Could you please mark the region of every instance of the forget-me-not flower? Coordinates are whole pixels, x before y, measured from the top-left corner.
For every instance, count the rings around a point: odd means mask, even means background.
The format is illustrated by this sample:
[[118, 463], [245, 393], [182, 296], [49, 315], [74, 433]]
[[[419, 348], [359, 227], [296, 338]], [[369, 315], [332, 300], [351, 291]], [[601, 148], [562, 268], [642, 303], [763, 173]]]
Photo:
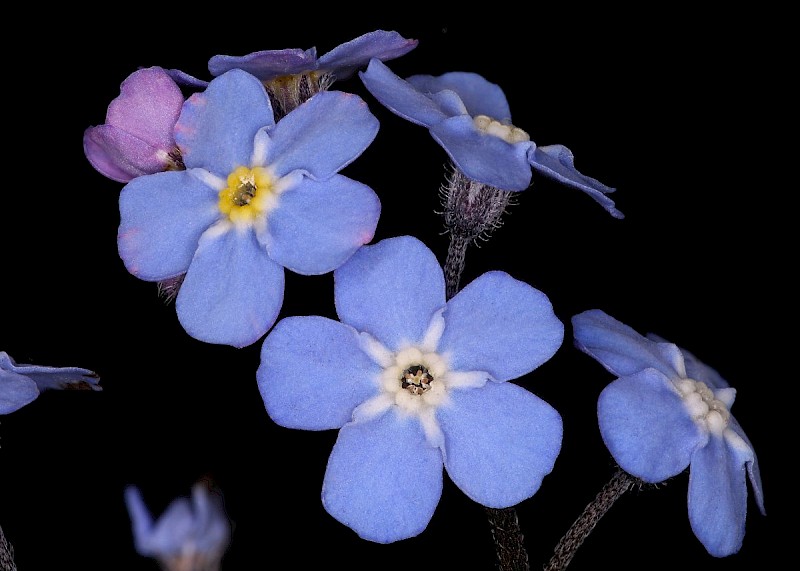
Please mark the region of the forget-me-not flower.
[[[373, 57], [385, 62], [400, 57], [418, 46], [418, 40], [405, 38], [395, 31], [376, 30], [339, 45], [321, 56], [317, 56], [316, 46], [306, 50], [294, 48], [290, 49], [256, 51], [243, 56], [215, 55], [208, 61], [208, 68], [211, 75], [215, 77], [233, 69], [241, 69], [250, 73], [262, 81], [281, 109], [287, 112], [314, 94], [329, 87], [334, 81], [347, 79], [357, 70], [366, 66]], [[174, 69], [169, 72], [179, 83], [203, 89], [208, 82]]]
[[4, 351], [0, 351], [0, 415], [12, 413], [36, 399], [42, 391], [50, 389], [73, 390], [89, 390], [100, 391], [99, 378], [95, 372], [87, 369], [75, 367], [57, 367], [26, 364], [17, 364], [11, 356]]
[[263, 85], [253, 76], [237, 68], [214, 79], [205, 91], [188, 97], [175, 128], [175, 137], [187, 170], [156, 173], [134, 179], [120, 193], [119, 253], [129, 272], [143, 280], [161, 282], [185, 274], [175, 301], [179, 322], [191, 336], [206, 342], [242, 347], [253, 343], [274, 324], [283, 302], [284, 269], [306, 275], [329, 273], [349, 258], [361, 246], [372, 239], [380, 213], [380, 200], [370, 187], [337, 173], [361, 154], [375, 137], [380, 125], [363, 100], [356, 95], [330, 91], [320, 93], [275, 123], [269, 98]]
[[87, 128], [84, 133], [83, 140], [84, 153], [91, 165], [104, 176], [119, 182], [127, 182], [138, 176], [169, 170], [178, 170], [183, 168], [182, 160], [173, 135], [173, 130], [185, 99], [179, 87], [166, 71], [158, 66], [136, 70], [121, 83], [120, 95], [109, 104], [105, 123]]
[[340, 429], [323, 477], [322, 502], [327, 512], [365, 539], [384, 544], [416, 536], [426, 528], [441, 498], [444, 471], [467, 496], [482, 505], [494, 508], [510, 507], [534, 495], [553, 466], [561, 447], [562, 421], [559, 413], [543, 400], [511, 381], [532, 371], [550, 359], [562, 343], [564, 329], [545, 294], [499, 270], [484, 273], [446, 302], [444, 273], [433, 253], [418, 238], [400, 236], [362, 247], [349, 261], [334, 272], [334, 302], [340, 321], [318, 316], [293, 316], [282, 319], [264, 340], [256, 379], [268, 414], [280, 426], [309, 430]]
[[692, 530], [711, 555], [721, 557], [737, 553], [743, 541], [747, 508], [747, 481], [749, 477], [759, 511], [765, 514], [762, 488], [756, 454], [743, 430], [730, 411], [736, 393], [719, 374], [685, 350], [654, 335], [643, 336], [599, 309], [575, 315], [572, 320], [576, 346], [596, 360], [618, 378], [602, 390], [598, 402], [598, 416], [600, 432], [609, 451], [623, 470], [647, 482], [658, 483], [689, 469], [688, 510]]
[[143, 501], [140, 491], [134, 486], [126, 487], [124, 494], [124, 500], [131, 519], [135, 550], [141, 555], [156, 559], [168, 571], [218, 570], [222, 559], [230, 542], [231, 526], [223, 505], [221, 496], [205, 482], [199, 482], [193, 485], [191, 499], [182, 497], [173, 500], [161, 516], [155, 521]]
[[445, 151], [456, 167], [467, 177], [480, 183], [505, 191], [523, 191], [531, 185], [532, 170], [568, 186], [582, 190], [596, 201], [615, 218], [624, 218], [608, 195], [616, 190], [581, 173], [575, 168], [573, 153], [563, 145], [536, 146], [527, 132], [512, 124], [508, 102], [502, 89], [476, 73], [452, 72], [438, 76], [426, 75], [413, 75], [404, 80], [395, 74], [380, 60], [372, 59], [364, 72], [358, 72], [365, 86], [377, 100], [397, 115], [426, 128]]

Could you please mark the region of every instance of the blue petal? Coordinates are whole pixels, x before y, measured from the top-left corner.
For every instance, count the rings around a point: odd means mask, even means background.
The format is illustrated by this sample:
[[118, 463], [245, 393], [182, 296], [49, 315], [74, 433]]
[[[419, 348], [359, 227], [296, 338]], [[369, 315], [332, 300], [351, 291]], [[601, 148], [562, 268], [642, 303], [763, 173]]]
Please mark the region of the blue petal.
[[363, 246], [343, 265], [334, 272], [334, 289], [336, 310], [341, 321], [362, 332], [368, 332], [391, 350], [397, 350], [406, 343], [415, 343], [421, 341], [435, 312], [445, 305], [445, 286], [443, 272], [433, 252], [418, 239], [410, 236], [401, 236], [383, 240], [373, 245]]
[[0, 352], [0, 371], [7, 371], [24, 376], [35, 384], [39, 392], [51, 389], [63, 390], [68, 389], [102, 390], [99, 384], [99, 376], [94, 372], [88, 369], [76, 367], [58, 367], [27, 364], [18, 364], [5, 352]]
[[615, 191], [615, 189], [607, 186], [595, 179], [584, 175], [575, 169], [573, 153], [567, 148], [562, 145], [551, 145], [532, 148], [529, 153], [530, 164], [537, 172], [571, 187], [584, 191], [598, 203], [615, 218], [620, 219], [624, 218], [623, 214], [615, 208], [615, 202], [606, 195]]
[[716, 370], [699, 360], [695, 355], [680, 347], [684, 359], [686, 371], [688, 377], [702, 382], [712, 389], [721, 389], [729, 387], [728, 383]]
[[479, 131], [470, 116], [454, 116], [431, 127], [430, 131], [432, 136], [443, 148], [461, 172], [468, 177], [483, 184], [507, 191], [524, 191], [530, 184], [532, 174], [527, 159], [528, 149], [534, 146], [530, 140], [511, 144], [496, 136]]
[[267, 50], [255, 52], [242, 56], [215, 55], [209, 60], [208, 65], [209, 72], [214, 76], [220, 76], [226, 72], [235, 69], [243, 70], [253, 75], [263, 82], [269, 81], [281, 76], [297, 74], [317, 69], [316, 48], [311, 48], [307, 50], [297, 49]]
[[250, 166], [255, 135], [261, 127], [274, 125], [272, 107], [264, 86], [251, 75], [237, 68], [211, 81], [204, 93], [195, 93], [187, 99], [175, 128], [175, 140], [180, 148], [186, 168], [202, 167], [219, 176], [224, 178], [238, 166]]
[[273, 421], [282, 426], [295, 429], [320, 430], [339, 428], [351, 420], [355, 407], [379, 393], [379, 387], [376, 381], [381, 370], [359, 347], [358, 333], [347, 325], [320, 316], [301, 316], [282, 319], [266, 337], [261, 350], [261, 360], [256, 375], [259, 390], [266, 409]]
[[322, 182], [306, 179], [280, 196], [279, 207], [270, 213], [266, 230], [268, 238], [258, 237], [266, 244], [270, 257], [278, 263], [294, 272], [307, 275], [327, 273], [340, 266], [361, 246], [371, 241], [377, 226], [381, 208], [379, 199], [370, 187], [341, 175], [336, 175]]
[[539, 488], [544, 477], [551, 472], [561, 447], [563, 429], [560, 414], [548, 404], [528, 391], [514, 384], [489, 382], [481, 388], [451, 391], [452, 405], [439, 407], [437, 414], [446, 442], [445, 467], [452, 480], [470, 498], [485, 506], [499, 508], [512, 506], [534, 495]]
[[118, 233], [118, 247], [120, 256], [129, 272], [143, 280], [160, 281], [184, 273], [188, 268], [202, 233], [218, 219], [220, 215], [217, 205], [218, 193], [187, 171], [172, 171], [136, 178], [123, 187], [119, 198], [120, 222]]
[[205, 342], [243, 347], [254, 343], [275, 323], [283, 302], [284, 284], [284, 269], [270, 258], [250, 231], [240, 232], [233, 228], [219, 235], [217, 228], [212, 228], [200, 239], [200, 243], [176, 298], [176, 308], [179, 320], [186, 331], [193, 337]]
[[496, 84], [490, 82], [478, 74], [467, 72], [450, 72], [439, 76], [425, 75], [415, 75], [405, 79], [420, 92], [432, 94], [445, 90], [451, 90], [459, 96], [471, 116], [486, 115], [502, 123], [511, 123], [511, 115], [509, 105], [502, 89]]
[[572, 317], [572, 324], [576, 347], [593, 357], [610, 372], [617, 376], [625, 376], [633, 374], [649, 367], [655, 368], [671, 379], [685, 377], [685, 369], [682, 355], [678, 347], [670, 343], [654, 342], [644, 337], [631, 328], [600, 310], [592, 309]]
[[655, 369], [646, 369], [638, 373], [615, 380], [603, 389], [598, 400], [598, 418], [601, 435], [610, 453], [622, 469], [636, 477], [651, 483], [661, 482], [680, 473], [689, 465], [692, 453], [707, 440], [707, 434], [695, 424], [670, 380]]
[[445, 328], [437, 350], [450, 355], [450, 368], [459, 371], [487, 371], [496, 380], [515, 379], [533, 370], [552, 357], [563, 342], [564, 326], [554, 313], [551, 303], [545, 294], [501, 271], [486, 272], [467, 285], [448, 302], [444, 314]]
[[319, 58], [318, 67], [322, 70], [333, 72], [337, 80], [345, 79], [349, 77], [358, 69], [368, 64], [371, 58], [375, 57], [383, 61], [391, 60], [406, 54], [418, 45], [418, 40], [405, 38], [395, 31], [376, 30], [363, 35], [336, 47]]
[[419, 125], [430, 127], [447, 118], [447, 116], [431, 98], [420, 92], [409, 83], [390, 71], [388, 67], [379, 60], [375, 58], [370, 61], [366, 71], [358, 73], [365, 86], [376, 99], [391, 111], [399, 116]]
[[195, 89], [204, 89], [208, 86], [209, 82], [195, 77], [178, 69], [167, 69], [166, 72], [177, 84]]
[[378, 543], [389, 543], [416, 536], [426, 528], [438, 504], [442, 492], [443, 476], [441, 451], [428, 444], [418, 421], [413, 417], [400, 418], [393, 410], [371, 421], [348, 424], [341, 429], [329, 459], [323, 483], [322, 499], [325, 509], [335, 518], [355, 531], [361, 538]]
[[27, 377], [17, 373], [0, 368], [0, 415], [10, 414], [33, 401], [38, 397], [39, 391], [35, 382]]
[[[746, 466], [749, 479], [753, 489], [755, 502], [761, 513], [766, 516], [763, 489], [760, 474], [758, 459], [753, 447], [750, 441], [736, 419], [732, 415], [729, 419], [728, 429], [734, 434], [726, 433], [726, 440], [732, 453], [736, 455], [737, 459]], [[740, 441], [734, 436], [738, 436]]]
[[141, 555], [146, 556], [151, 556], [155, 554], [151, 540], [154, 525], [152, 517], [143, 500], [140, 492], [136, 487], [130, 486], [124, 490], [124, 498], [127, 510], [132, 523], [132, 529], [136, 551]]
[[277, 176], [282, 176], [296, 169], [301, 169], [318, 179], [328, 178], [355, 160], [373, 141], [379, 129], [379, 122], [361, 98], [355, 95], [342, 92], [324, 91], [316, 95], [287, 114], [269, 133], [271, 141], [268, 147], [267, 163], [274, 169]]
[[694, 533], [712, 556], [723, 557], [738, 552], [741, 547], [745, 533], [745, 526], [747, 503], [746, 475], [744, 463], [740, 462], [726, 445], [723, 439], [717, 436], [712, 436], [707, 445], [697, 450], [691, 461], [688, 495], [689, 520]]

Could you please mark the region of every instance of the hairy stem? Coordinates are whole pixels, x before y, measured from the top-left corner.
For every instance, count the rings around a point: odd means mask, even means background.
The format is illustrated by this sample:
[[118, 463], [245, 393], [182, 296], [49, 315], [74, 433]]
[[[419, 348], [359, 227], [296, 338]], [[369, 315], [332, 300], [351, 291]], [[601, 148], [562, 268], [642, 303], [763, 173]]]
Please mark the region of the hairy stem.
[[0, 571], [17, 571], [13, 556], [13, 548], [4, 535], [4, 534], [0, 526]]
[[524, 537], [520, 528], [516, 510], [512, 508], [499, 509], [493, 508], [486, 508], [488, 518], [498, 561], [497, 571], [526, 571], [530, 569], [527, 551], [524, 546]]
[[587, 505], [583, 512], [557, 544], [550, 562], [544, 567], [544, 571], [561, 571], [567, 568], [577, 550], [588, 536], [601, 518], [605, 515], [615, 502], [640, 481], [619, 468], [610, 479], [604, 486], [591, 503]]

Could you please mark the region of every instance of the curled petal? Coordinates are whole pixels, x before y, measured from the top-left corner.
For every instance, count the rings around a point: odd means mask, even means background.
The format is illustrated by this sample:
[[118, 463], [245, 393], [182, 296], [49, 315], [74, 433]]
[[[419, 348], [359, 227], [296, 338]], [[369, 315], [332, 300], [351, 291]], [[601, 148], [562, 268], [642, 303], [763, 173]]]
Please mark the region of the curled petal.
[[368, 421], [347, 424], [341, 429], [329, 459], [323, 483], [322, 500], [325, 509], [336, 519], [354, 530], [361, 538], [378, 543], [390, 543], [418, 535], [427, 527], [440, 499], [443, 486], [442, 452], [428, 443], [420, 424], [415, 417], [401, 417], [392, 410]]
[[598, 203], [615, 218], [620, 219], [624, 218], [624, 214], [616, 208], [613, 200], [606, 195], [615, 191], [615, 189], [607, 186], [595, 179], [582, 174], [575, 168], [573, 153], [563, 145], [550, 145], [548, 146], [532, 147], [529, 152], [528, 157], [530, 164], [537, 172], [571, 187], [579, 189], [586, 193]]
[[446, 119], [432, 126], [430, 130], [432, 136], [439, 143], [462, 173], [475, 181], [506, 191], [523, 191], [531, 184], [531, 169], [527, 160], [528, 150], [535, 145], [530, 141], [510, 143], [494, 135], [482, 132], [476, 127], [471, 116], [461, 115]]
[[439, 76], [425, 75], [415, 75], [405, 79], [420, 92], [431, 95], [445, 90], [449, 90], [456, 93], [463, 102], [470, 116], [485, 115], [502, 123], [511, 123], [510, 109], [505, 95], [499, 85], [490, 82], [479, 74], [467, 72], [450, 72]]
[[391, 60], [406, 54], [418, 45], [418, 40], [405, 38], [395, 31], [376, 30], [339, 45], [319, 58], [318, 67], [322, 70], [330, 71], [340, 80], [348, 78], [358, 69], [367, 65], [373, 57], [383, 61]]
[[208, 66], [209, 72], [214, 76], [219, 76], [233, 69], [243, 70], [253, 75], [264, 83], [282, 76], [295, 74], [317, 70], [316, 48], [311, 48], [307, 50], [297, 49], [265, 50], [251, 53], [243, 56], [216, 55], [209, 59]]
[[576, 347], [594, 358], [610, 372], [618, 376], [631, 375], [649, 367], [655, 368], [671, 379], [682, 378], [686, 373], [682, 354], [678, 347], [670, 343], [652, 341], [641, 335], [631, 328], [612, 317], [601, 310], [593, 309], [581, 313], [572, 317], [573, 332]]
[[419, 125], [430, 127], [447, 118], [447, 116], [435, 101], [418, 90], [412, 85], [395, 74], [377, 58], [372, 58], [365, 72], [359, 72], [360, 77], [365, 86], [376, 99], [391, 111], [399, 116]]
[[40, 393], [35, 382], [26, 376], [0, 368], [0, 415], [9, 414], [19, 409], [33, 401], [38, 397]]

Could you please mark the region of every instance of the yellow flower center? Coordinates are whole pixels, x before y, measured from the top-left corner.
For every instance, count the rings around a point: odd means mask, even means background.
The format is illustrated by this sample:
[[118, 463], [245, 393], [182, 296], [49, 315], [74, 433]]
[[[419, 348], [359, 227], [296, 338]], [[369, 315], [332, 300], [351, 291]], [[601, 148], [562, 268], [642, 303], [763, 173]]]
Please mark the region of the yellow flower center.
[[274, 178], [266, 168], [260, 167], [251, 168], [240, 166], [227, 176], [227, 185], [219, 194], [218, 206], [220, 211], [234, 223], [252, 223], [263, 215], [274, 198], [273, 194]]
[[478, 115], [473, 118], [473, 122], [476, 128], [483, 133], [497, 137], [511, 144], [529, 141], [530, 137], [527, 132], [510, 124], [500, 122], [486, 115]]

